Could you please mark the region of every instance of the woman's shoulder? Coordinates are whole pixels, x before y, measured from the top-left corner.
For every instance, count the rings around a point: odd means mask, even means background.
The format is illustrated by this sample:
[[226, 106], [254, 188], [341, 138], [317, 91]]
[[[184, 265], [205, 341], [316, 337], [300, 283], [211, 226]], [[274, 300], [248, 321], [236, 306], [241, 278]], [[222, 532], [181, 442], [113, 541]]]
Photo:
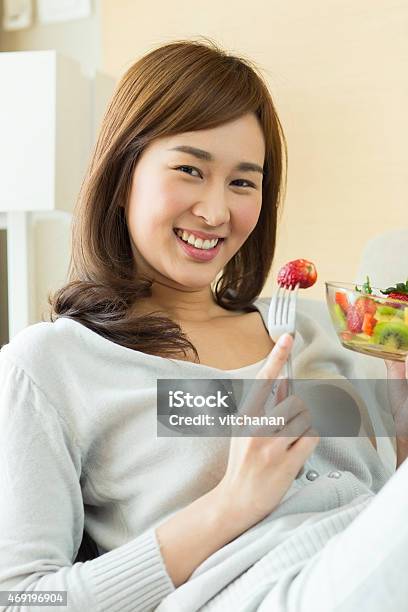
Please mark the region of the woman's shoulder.
[[35, 381], [42, 374], [50, 374], [53, 369], [61, 367], [68, 355], [75, 356], [75, 327], [59, 319], [53, 322], [40, 322], [30, 325], [19, 332], [6, 344], [1, 347], [0, 357], [20, 368], [31, 378]]
[[153, 375], [159, 370], [165, 371], [169, 367], [168, 360], [162, 359], [123, 346], [108, 339], [76, 320], [66, 317], [60, 317], [53, 322], [40, 322], [29, 326], [14, 336], [12, 340], [0, 349], [0, 359], [13, 364], [24, 371], [33, 381], [38, 382], [39, 386], [52, 384], [60, 386], [70, 381], [81, 386], [84, 380], [111, 380], [121, 372], [125, 376], [135, 376], [139, 373], [144, 376]]
[[35, 358], [41, 357], [45, 347], [52, 349], [56, 341], [56, 331], [55, 324], [51, 322], [40, 322], [28, 326], [19, 332], [6, 344], [1, 347], [1, 354], [15, 361], [24, 362], [27, 358], [31, 360]]

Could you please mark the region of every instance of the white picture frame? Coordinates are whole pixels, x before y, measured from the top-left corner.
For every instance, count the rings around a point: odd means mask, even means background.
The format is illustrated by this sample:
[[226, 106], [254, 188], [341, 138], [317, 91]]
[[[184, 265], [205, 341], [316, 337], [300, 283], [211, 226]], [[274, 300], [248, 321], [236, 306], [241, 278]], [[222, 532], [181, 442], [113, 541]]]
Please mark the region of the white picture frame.
[[40, 23], [46, 24], [84, 18], [91, 16], [91, 0], [37, 0], [37, 9], [38, 19]]
[[32, 22], [32, 0], [3, 0], [3, 13], [2, 26], [5, 31], [10, 31], [17, 30], [29, 27]]

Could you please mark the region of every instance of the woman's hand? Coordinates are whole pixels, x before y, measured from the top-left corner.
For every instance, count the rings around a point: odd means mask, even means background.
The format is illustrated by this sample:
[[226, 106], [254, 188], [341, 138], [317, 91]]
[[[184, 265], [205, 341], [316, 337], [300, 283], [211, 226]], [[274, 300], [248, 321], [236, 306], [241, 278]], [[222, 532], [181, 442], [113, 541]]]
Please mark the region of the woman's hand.
[[387, 372], [387, 378], [389, 382], [388, 387], [388, 394], [390, 402], [391, 411], [397, 430], [401, 433], [405, 432], [408, 436], [408, 356], [405, 363], [394, 361], [385, 361]]
[[[261, 520], [277, 506], [291, 485], [306, 460], [316, 447], [320, 437], [311, 428], [311, 418], [310, 413], [303, 401], [295, 396], [289, 396], [283, 401], [277, 404], [272, 414], [285, 417], [285, 425], [279, 431], [271, 432], [270, 436], [266, 437], [264, 428], [253, 431], [252, 437], [233, 437], [231, 441], [229, 457], [226, 473], [216, 489], [230, 521], [234, 521], [239, 534]], [[274, 382], [278, 377], [289, 355], [293, 342], [292, 336], [284, 334], [273, 348], [266, 363], [256, 378], [260, 380], [264, 379], [265, 383], [256, 383], [253, 387], [254, 391], [250, 397], [249, 410], [244, 410], [245, 414], [260, 414], [260, 407], [264, 405], [270, 395]]]
[[[272, 413], [286, 417], [285, 426], [279, 433], [275, 431], [268, 437], [241, 437], [231, 438], [229, 457], [226, 472], [220, 483], [201, 497], [172, 515], [155, 529], [165, 564], [175, 587], [183, 584], [197, 567], [212, 554], [266, 516], [277, 506], [306, 460], [318, 443], [319, 438], [310, 428], [310, 414], [299, 398], [292, 396], [279, 403], [279, 390], [277, 394], [278, 403]], [[293, 343], [292, 337], [285, 333], [274, 347], [265, 365], [257, 375], [258, 383], [252, 387], [244, 402], [249, 407], [244, 412], [258, 414], [271, 394], [272, 387], [287, 359]]]
[[388, 387], [388, 395], [391, 409], [391, 413], [394, 420], [396, 435], [397, 457], [396, 467], [398, 468], [408, 455], [408, 361], [408, 356], [405, 362], [385, 361], [387, 371]]

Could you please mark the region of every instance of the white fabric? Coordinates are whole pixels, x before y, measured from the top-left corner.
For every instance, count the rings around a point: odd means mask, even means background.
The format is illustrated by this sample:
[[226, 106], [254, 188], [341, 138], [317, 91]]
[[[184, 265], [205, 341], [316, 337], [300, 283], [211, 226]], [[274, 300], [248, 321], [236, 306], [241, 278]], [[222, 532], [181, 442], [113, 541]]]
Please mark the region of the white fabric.
[[[408, 459], [376, 495], [369, 494], [356, 497], [341, 507], [325, 512], [306, 512], [265, 521], [261, 523], [208, 560], [204, 573], [188, 582], [164, 600], [156, 612], [192, 612], [199, 609], [206, 612], [223, 612], [228, 609], [237, 612], [354, 612], [358, 610], [370, 612], [403, 612], [407, 611], [408, 591], [406, 569], [408, 558], [408, 523], [407, 519]], [[247, 558], [252, 562], [259, 558], [248, 571], [231, 583], [207, 604], [199, 608], [197, 604], [208, 585], [218, 582], [232, 564], [244, 566]]]

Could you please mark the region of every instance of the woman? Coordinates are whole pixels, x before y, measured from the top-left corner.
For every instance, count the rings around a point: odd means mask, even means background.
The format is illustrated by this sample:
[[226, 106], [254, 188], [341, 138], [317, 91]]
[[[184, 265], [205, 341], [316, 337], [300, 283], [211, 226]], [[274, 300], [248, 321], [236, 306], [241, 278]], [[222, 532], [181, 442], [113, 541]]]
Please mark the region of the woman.
[[[294, 343], [287, 333], [274, 346], [265, 328], [267, 306], [257, 299], [268, 276], [274, 253], [277, 213], [283, 190], [285, 142], [266, 83], [249, 62], [227, 54], [211, 43], [177, 41], [151, 51], [129, 69], [120, 82], [107, 111], [74, 216], [72, 257], [69, 282], [52, 297], [53, 320], [28, 327], [2, 349], [0, 357], [2, 486], [5, 501], [0, 508], [0, 590], [67, 591], [68, 601], [60, 610], [146, 611], [186, 597], [188, 611], [202, 606], [254, 563], [277, 550], [278, 540], [298, 536], [301, 524], [311, 516], [313, 526], [324, 523], [326, 541], [343, 530], [390, 477], [368, 438], [318, 440], [305, 404], [293, 395], [278, 405], [289, 418], [282, 436], [224, 438], [156, 437], [156, 383], [159, 378], [255, 378], [268, 381], [279, 377]], [[315, 323], [300, 313], [294, 363], [297, 376], [318, 375], [318, 354], [347, 376], [351, 361], [332, 347]], [[252, 561], [246, 552], [233, 567], [224, 553], [265, 525], [269, 529]], [[100, 555], [84, 563], [77, 559], [85, 526]], [[326, 544], [323, 537], [313, 546], [301, 543], [310, 559]], [[204, 572], [207, 563], [227, 569], [222, 576]], [[248, 610], [259, 603], [259, 594], [248, 590]], [[266, 586], [265, 597], [278, 592], [283, 582]], [[295, 477], [310, 458], [309, 469], [299, 479]], [[197, 593], [182, 588], [204, 584]], [[8, 609], [28, 610], [18, 603]], [[336, 600], [325, 600], [325, 611]]]

